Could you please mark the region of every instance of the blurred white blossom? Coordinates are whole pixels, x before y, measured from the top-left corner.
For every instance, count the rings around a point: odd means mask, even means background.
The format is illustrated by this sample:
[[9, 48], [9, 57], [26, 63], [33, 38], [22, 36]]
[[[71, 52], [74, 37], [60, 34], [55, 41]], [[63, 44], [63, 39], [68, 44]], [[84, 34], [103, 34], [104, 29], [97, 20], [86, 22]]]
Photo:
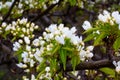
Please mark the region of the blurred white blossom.
[[92, 27], [89, 21], [84, 21], [83, 25], [82, 26], [84, 30], [88, 30], [88, 29], [92, 28]]

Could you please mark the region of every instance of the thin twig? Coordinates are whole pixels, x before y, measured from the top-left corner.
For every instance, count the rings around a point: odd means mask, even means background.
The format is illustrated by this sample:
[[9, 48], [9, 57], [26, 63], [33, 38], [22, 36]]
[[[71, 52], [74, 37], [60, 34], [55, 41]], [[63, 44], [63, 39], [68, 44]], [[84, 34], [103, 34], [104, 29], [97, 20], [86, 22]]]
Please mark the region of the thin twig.
[[58, 3], [50, 5], [46, 10], [39, 14], [38, 13], [38, 17], [37, 15], [34, 19], [30, 20], [33, 22], [37, 20], [42, 16], [46, 14], [51, 10], [57, 5], [61, 3], [63, 0], [60, 0]]
[[6, 20], [10, 15], [12, 11], [12, 10], [14, 7], [17, 1], [18, 2], [20, 0], [14, 0], [14, 1], [9, 10], [6, 14], [2, 21], [2, 22], [6, 21]]

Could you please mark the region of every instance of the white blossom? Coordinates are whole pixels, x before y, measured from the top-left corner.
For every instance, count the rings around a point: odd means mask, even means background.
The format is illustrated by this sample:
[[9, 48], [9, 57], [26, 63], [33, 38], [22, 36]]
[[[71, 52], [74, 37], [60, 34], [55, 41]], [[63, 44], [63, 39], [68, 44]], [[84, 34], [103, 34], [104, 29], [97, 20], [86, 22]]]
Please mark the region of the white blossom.
[[10, 23], [5, 29], [5, 31], [7, 31], [11, 29], [12, 29], [12, 27]]
[[72, 35], [70, 39], [71, 40], [71, 44], [72, 43], [75, 45], [79, 44], [80, 40], [81, 41], [79, 37], [74, 35]]
[[113, 13], [112, 11], [112, 16], [115, 20], [117, 24], [120, 24], [120, 15], [118, 11], [114, 11]]
[[31, 78], [31, 80], [38, 80], [36, 79], [35, 78], [35, 77], [32, 73]]
[[64, 27], [64, 24], [59, 24], [58, 28], [61, 32]]
[[95, 46], [88, 46], [86, 49], [90, 51], [92, 51], [94, 47]]
[[39, 46], [40, 44], [40, 40], [38, 39], [34, 39], [32, 43], [34, 46]]
[[26, 49], [27, 51], [31, 51], [31, 46], [26, 45]]
[[115, 68], [116, 72], [120, 73], [120, 61], [116, 62], [117, 61], [113, 61], [113, 63], [116, 68], [116, 70]]
[[90, 22], [88, 21], [84, 21], [83, 25], [82, 26], [84, 30], [88, 30], [88, 29], [92, 28]]
[[17, 67], [23, 68], [27, 68], [27, 65], [22, 63], [20, 63], [15, 65], [19, 66]]
[[117, 66], [115, 70], [117, 70], [115, 71], [119, 73], [120, 71], [120, 66]]
[[43, 51], [45, 49], [41, 47], [40, 51], [39, 49], [36, 49], [36, 52], [34, 54], [35, 59], [40, 62], [42, 62], [43, 58], [42, 59], [41, 55]]
[[85, 60], [86, 52], [87, 51], [81, 50], [80, 53], [80, 60], [84, 61]]
[[59, 42], [58, 43], [65, 45], [63, 44], [65, 44], [64, 37], [62, 36], [57, 36], [56, 35], [55, 40]]
[[45, 70], [47, 72], [51, 71], [50, 70], [50, 67], [46, 67]]
[[16, 41], [13, 45], [13, 51], [18, 51], [18, 49], [22, 46], [17, 42]]
[[104, 9], [103, 14], [99, 14], [98, 17], [99, 20], [103, 22], [108, 22], [109, 21], [111, 17], [109, 12], [106, 10], [105, 11]]
[[57, 25], [55, 24], [51, 24], [48, 29], [50, 32], [54, 33], [57, 29]]
[[35, 63], [35, 62], [32, 58], [30, 61], [30, 67], [33, 67]]
[[6, 24], [8, 23], [4, 22], [2, 23], [2, 27], [4, 27], [8, 25]]
[[30, 44], [30, 40], [29, 37], [25, 36], [24, 39], [24, 40], [26, 44]]
[[17, 41], [21, 44], [24, 42], [22, 41], [24, 40], [20, 39]]
[[87, 53], [86, 56], [88, 58], [92, 58], [93, 57], [93, 53], [89, 52], [91, 53]]
[[76, 27], [73, 27], [69, 30], [73, 33], [75, 33], [77, 31]]
[[55, 4], [59, 2], [59, 0], [53, 0], [52, 3]]
[[27, 54], [29, 53], [24, 51], [21, 56], [23, 57], [21, 58], [24, 58], [28, 57], [29, 54]]

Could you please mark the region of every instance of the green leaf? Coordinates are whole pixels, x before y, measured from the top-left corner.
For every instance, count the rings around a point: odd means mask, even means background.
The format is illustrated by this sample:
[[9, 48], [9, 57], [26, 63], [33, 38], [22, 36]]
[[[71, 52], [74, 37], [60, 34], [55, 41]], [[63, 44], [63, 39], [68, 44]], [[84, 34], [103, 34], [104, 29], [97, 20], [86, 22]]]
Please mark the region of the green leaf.
[[59, 50], [60, 46], [59, 44], [56, 46], [55, 46], [52, 52], [53, 55]]
[[47, 65], [46, 63], [46, 59], [42, 59], [44, 60], [36, 67], [37, 72], [42, 72], [40, 71], [44, 70]]
[[57, 74], [54, 78], [54, 80], [60, 80], [59, 76]]
[[73, 52], [75, 50], [73, 48], [67, 47], [63, 47], [61, 48], [67, 51]]
[[74, 6], [76, 4], [76, 0], [69, 0], [71, 6]]
[[10, 30], [6, 31], [3, 35], [3, 36], [6, 40], [8, 34], [10, 34]]
[[67, 54], [65, 50], [61, 49], [59, 52], [61, 61], [62, 61], [64, 70], [66, 70], [66, 64]]
[[78, 56], [73, 56], [71, 62], [73, 69], [75, 72], [75, 68], [78, 63], [79, 65], [80, 60]]
[[105, 67], [106, 68], [101, 68], [100, 71], [101, 71], [111, 76], [111, 77], [115, 77], [115, 71], [113, 69]]
[[58, 64], [57, 59], [53, 58], [51, 58], [50, 60], [49, 58], [50, 64], [50, 71], [52, 76], [55, 74], [58, 68], [57, 62]]
[[107, 36], [106, 33], [102, 32], [104, 33], [101, 33], [98, 37], [97, 36], [95, 41], [94, 44], [95, 46], [100, 44], [102, 41], [102, 39], [106, 37]]
[[39, 0], [39, 2], [43, 3], [44, 2], [46, 1], [44, 0]]
[[21, 47], [17, 52], [16, 51], [14, 55], [18, 57], [18, 61], [21, 62], [22, 61], [22, 57], [21, 54], [23, 53], [23, 49]]
[[99, 29], [98, 27], [96, 28], [91, 28], [83, 32], [83, 34], [90, 33]]
[[118, 37], [115, 41], [113, 45], [113, 47], [115, 50], [116, 52], [120, 47], [120, 37]]
[[92, 34], [90, 34], [84, 39], [84, 43], [85, 42], [89, 41], [95, 38], [95, 36], [98, 36], [98, 34], [96, 33]]
[[45, 70], [42, 70], [37, 76], [37, 80], [38, 80], [43, 73], [45, 73]]

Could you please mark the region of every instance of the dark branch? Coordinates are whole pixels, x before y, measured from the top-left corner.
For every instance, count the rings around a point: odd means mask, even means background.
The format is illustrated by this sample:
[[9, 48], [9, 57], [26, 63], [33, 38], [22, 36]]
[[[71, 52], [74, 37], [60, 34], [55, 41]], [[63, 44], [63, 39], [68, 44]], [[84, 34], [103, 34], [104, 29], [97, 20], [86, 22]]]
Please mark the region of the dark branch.
[[17, 57], [16, 59], [13, 55], [13, 51], [8, 47], [0, 42], [0, 52], [1, 50], [0, 57], [0, 65], [6, 64], [7, 65], [9, 70], [14, 73], [23, 73], [23, 69], [19, 68], [16, 64], [18, 63]]
[[6, 14], [2, 21], [2, 22], [6, 21], [6, 20], [9, 16], [11, 14], [12, 10], [15, 5], [19, 0], [14, 0], [14, 1], [9, 10]]
[[[97, 69], [105, 67], [114, 68], [115, 68], [115, 67], [112, 62], [113, 61], [111, 61], [108, 59], [102, 59], [104, 60], [95, 61], [81, 62], [81, 63], [77, 65], [75, 70], [79, 70], [92, 69]], [[67, 64], [66, 69], [66, 71], [73, 71], [72, 65], [71, 64]], [[115, 59], [113, 60], [117, 61], [120, 60], [120, 57], [113, 58]]]
[[49, 11], [53, 9], [56, 5], [60, 4], [63, 0], [60, 0], [58, 3], [50, 5], [47, 9], [39, 14], [37, 15], [39, 16], [37, 16], [31, 20], [33, 22], [37, 20], [42, 16], [46, 14], [48, 14]]

